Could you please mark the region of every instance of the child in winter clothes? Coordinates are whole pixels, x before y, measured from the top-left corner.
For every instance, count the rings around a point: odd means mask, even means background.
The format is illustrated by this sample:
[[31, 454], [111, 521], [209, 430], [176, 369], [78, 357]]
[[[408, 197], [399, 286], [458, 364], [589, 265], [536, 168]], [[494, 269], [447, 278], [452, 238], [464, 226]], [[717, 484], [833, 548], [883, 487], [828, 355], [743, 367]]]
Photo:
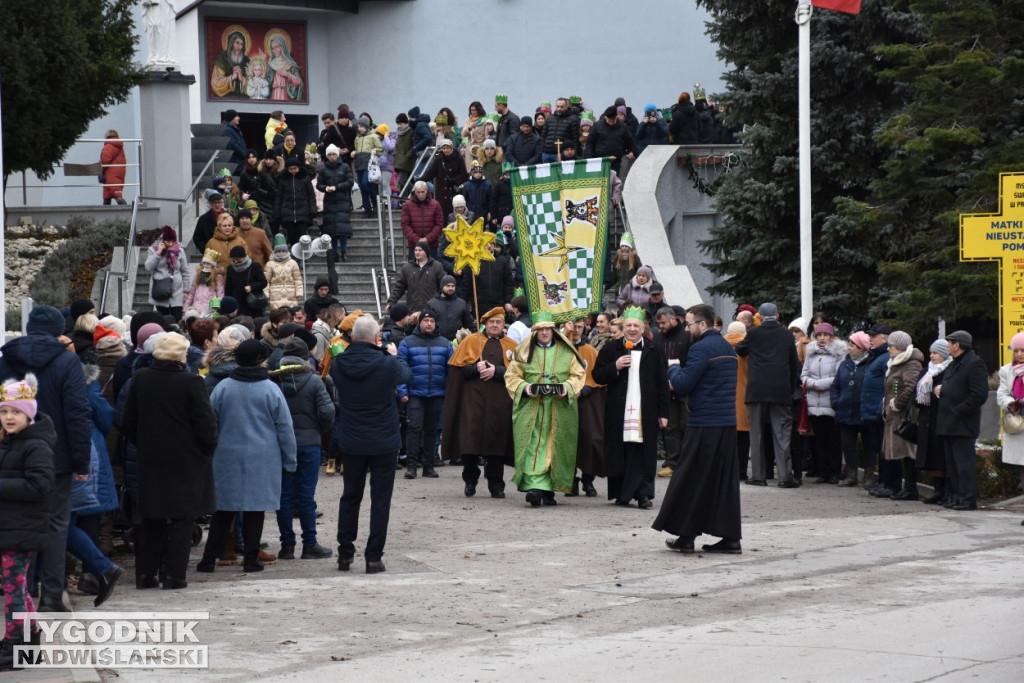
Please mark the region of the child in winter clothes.
[[191, 309], [195, 311], [202, 317], [209, 317], [211, 313], [210, 302], [212, 298], [222, 298], [224, 294], [224, 279], [217, 269], [217, 263], [219, 255], [216, 251], [207, 249], [204, 255], [191, 288], [185, 295], [183, 305], [186, 310]]
[[[0, 671], [14, 669], [13, 648], [24, 644], [24, 623], [13, 618], [15, 612], [35, 613], [36, 608], [29, 594], [28, 567], [34, 553], [42, 548], [49, 524], [47, 500], [53, 485], [53, 445], [56, 441], [56, 435], [51, 418], [37, 413], [36, 393], [37, 383], [35, 375], [27, 374], [24, 380], [5, 383], [0, 390], [0, 423], [4, 435], [0, 443], [0, 567], [4, 598], [5, 633], [0, 652]], [[37, 632], [33, 629], [32, 640]]]
[[491, 199], [491, 186], [483, 175], [483, 169], [478, 163], [474, 162], [471, 171], [470, 178], [464, 185], [462, 193], [466, 200], [467, 208], [477, 217], [485, 217], [490, 207]]

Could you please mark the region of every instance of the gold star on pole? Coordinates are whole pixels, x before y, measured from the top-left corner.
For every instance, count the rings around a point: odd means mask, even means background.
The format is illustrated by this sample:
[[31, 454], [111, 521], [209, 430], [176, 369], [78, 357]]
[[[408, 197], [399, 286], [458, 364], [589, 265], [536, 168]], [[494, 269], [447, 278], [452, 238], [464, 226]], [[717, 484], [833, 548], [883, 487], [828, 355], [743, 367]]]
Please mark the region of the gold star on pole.
[[565, 268], [567, 264], [569, 254], [573, 252], [585, 248], [577, 246], [566, 246], [564, 233], [563, 235], [552, 235], [552, 238], [557, 242], [559, 246], [542, 253], [539, 255], [545, 257], [552, 256], [560, 258], [559, 265], [556, 272], [559, 272]]
[[459, 214], [453, 226], [446, 227], [443, 231], [450, 243], [444, 250], [445, 255], [455, 259], [454, 268], [455, 273], [461, 272], [464, 267], [469, 266], [475, 276], [480, 274], [480, 264], [482, 260], [495, 261], [494, 255], [485, 247], [495, 239], [495, 233], [488, 232], [483, 229], [484, 221], [482, 217], [470, 224]]

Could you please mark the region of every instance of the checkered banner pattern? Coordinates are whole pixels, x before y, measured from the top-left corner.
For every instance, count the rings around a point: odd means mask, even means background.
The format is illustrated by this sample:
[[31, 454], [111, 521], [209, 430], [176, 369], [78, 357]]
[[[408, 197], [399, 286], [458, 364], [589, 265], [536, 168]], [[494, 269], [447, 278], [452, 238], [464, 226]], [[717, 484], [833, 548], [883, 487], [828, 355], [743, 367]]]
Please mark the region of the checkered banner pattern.
[[610, 159], [590, 159], [520, 167], [512, 171], [513, 215], [520, 250], [523, 279], [531, 313], [548, 309], [558, 323], [574, 320], [581, 315], [599, 312], [602, 307], [603, 281], [608, 238]]

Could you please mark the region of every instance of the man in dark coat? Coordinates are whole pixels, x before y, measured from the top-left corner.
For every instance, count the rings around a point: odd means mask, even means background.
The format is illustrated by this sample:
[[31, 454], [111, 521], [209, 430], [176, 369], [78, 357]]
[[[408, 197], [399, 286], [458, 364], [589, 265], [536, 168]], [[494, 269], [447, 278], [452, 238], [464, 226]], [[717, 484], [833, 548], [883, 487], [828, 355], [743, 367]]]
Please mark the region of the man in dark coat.
[[232, 109], [228, 109], [222, 115], [222, 121], [226, 124], [221, 135], [228, 138], [228, 146], [231, 151], [230, 162], [235, 164], [234, 175], [240, 175], [243, 169], [244, 163], [248, 154], [248, 149], [243, 136], [238, 127], [240, 117], [236, 111]]
[[763, 303], [759, 309], [763, 324], [749, 329], [745, 338], [737, 344], [736, 351], [739, 356], [748, 357], [748, 379], [745, 400], [748, 410], [751, 446], [752, 476], [745, 483], [753, 485], [766, 485], [765, 460], [762, 433], [765, 422], [770, 422], [773, 437], [777, 472], [780, 479], [778, 486], [784, 488], [796, 488], [801, 484], [793, 477], [790, 446], [792, 430], [792, 401], [800, 396], [800, 365], [793, 336], [777, 319], [778, 309], [774, 303]]
[[519, 132], [513, 134], [503, 148], [505, 162], [513, 166], [522, 166], [533, 165], [541, 162], [543, 140], [535, 131], [532, 118], [524, 115], [520, 120]]
[[594, 124], [588, 140], [588, 154], [593, 158], [614, 157], [611, 166], [616, 173], [620, 172], [621, 162], [624, 157], [634, 159], [637, 152], [633, 137], [624, 123], [618, 120], [616, 107], [608, 107], [603, 113], [601, 119]]
[[[203, 378], [187, 372], [184, 362], [189, 343], [181, 334], [169, 333], [159, 339], [154, 349], [152, 363], [133, 375], [124, 404], [120, 428], [125, 437], [137, 447], [138, 515], [141, 519], [136, 555], [136, 588], [155, 588], [162, 579], [164, 589], [185, 587], [194, 520], [216, 510], [212, 461], [218, 438], [218, 425]], [[161, 559], [166, 563], [161, 573]]]
[[693, 554], [695, 537], [704, 533], [720, 537], [720, 543], [702, 546], [705, 552], [740, 553], [741, 523], [738, 460], [736, 456], [736, 424], [735, 393], [738, 363], [732, 347], [714, 327], [715, 313], [709, 305], [701, 304], [691, 308], [686, 314], [686, 328], [694, 341], [684, 365], [673, 359], [668, 372], [673, 391], [690, 398], [691, 411], [688, 428], [684, 437], [680, 462], [670, 482], [661, 508], [652, 528], [677, 534], [679, 539], [665, 541], [670, 549]]
[[441, 280], [445, 274], [442, 264], [428, 255], [429, 246], [426, 241], [419, 241], [414, 248], [414, 261], [403, 264], [399, 276], [392, 289], [392, 293], [387, 303], [388, 309], [404, 296], [410, 311], [416, 312], [422, 311], [428, 301], [438, 294], [441, 287]]
[[[686, 327], [679, 322], [672, 307], [664, 306], [657, 311], [656, 322], [658, 330], [653, 333], [652, 343], [660, 348], [667, 361], [671, 364], [673, 360], [685, 365], [691, 341], [691, 335]], [[668, 424], [664, 433], [666, 456], [663, 469], [658, 473], [658, 477], [670, 477], [679, 464], [682, 442], [687, 424], [687, 398], [673, 390], [670, 394], [670, 410]]]
[[[607, 385], [605, 416], [605, 469], [608, 480], [608, 499], [627, 507], [634, 498], [641, 509], [650, 509], [655, 492], [654, 481], [657, 463], [657, 431], [668, 426], [669, 396], [666, 362], [661, 350], [643, 338], [645, 316], [642, 308], [632, 307], [624, 311], [623, 338], [610, 340], [599, 352], [593, 374], [594, 383]], [[632, 397], [639, 393], [639, 424], [627, 425], [625, 418], [627, 406], [635, 413], [635, 401]], [[631, 382], [638, 382], [638, 386], [630, 387]], [[639, 369], [632, 367], [639, 360]]]
[[342, 455], [344, 491], [339, 503], [338, 537], [338, 570], [349, 571], [354, 557], [360, 507], [368, 473], [370, 477], [370, 531], [365, 550], [366, 574], [386, 571], [382, 560], [386, 539], [398, 452], [401, 447], [398, 413], [395, 395], [398, 386], [411, 381], [412, 375], [407, 365], [396, 356], [397, 348], [392, 344], [383, 349], [378, 346], [379, 328], [372, 315], [363, 315], [355, 321], [351, 332], [352, 343], [332, 363], [330, 373], [339, 397], [337, 416], [334, 425], [334, 442]]
[[677, 103], [674, 107], [669, 127], [669, 131], [675, 144], [682, 145], [699, 143], [699, 117], [688, 92], [682, 92]]
[[206, 245], [215, 233], [217, 222], [221, 214], [225, 213], [223, 196], [218, 192], [210, 190], [206, 195], [210, 210], [198, 217], [193, 235], [193, 244], [201, 254], [204, 250]]
[[48, 500], [49, 526], [44, 548], [39, 556], [44, 557], [39, 611], [69, 611], [63, 602], [65, 579], [65, 558], [72, 480], [88, 480], [91, 448], [91, 418], [86, 385], [79, 358], [55, 337], [63, 334], [65, 322], [60, 312], [51, 306], [36, 306], [28, 316], [26, 336], [15, 338], [3, 346], [0, 361], [0, 381], [23, 379], [26, 373], [34, 373], [38, 381], [37, 403], [39, 412], [49, 416], [54, 424], [56, 439], [53, 449], [53, 488]]
[[569, 109], [567, 98], [558, 98], [555, 103], [555, 111], [547, 117], [544, 129], [542, 153], [542, 163], [549, 163], [557, 160], [559, 149], [564, 150], [569, 147], [575, 148], [578, 143], [579, 137], [580, 120], [579, 115]]
[[988, 373], [983, 361], [973, 350], [973, 339], [969, 332], [957, 329], [946, 337], [949, 353], [954, 360], [943, 373], [941, 386], [937, 388], [939, 398], [936, 434], [944, 445], [946, 465], [952, 491], [951, 502], [945, 506], [957, 510], [977, 510], [976, 469], [975, 443], [980, 431], [981, 408], [988, 398]]
[[449, 361], [450, 366], [446, 383], [443, 422], [442, 459], [447, 460], [463, 459], [464, 494], [468, 497], [474, 496], [480, 475], [479, 458], [485, 458], [485, 473], [492, 498], [505, 498], [503, 472], [506, 461], [510, 465], [513, 454], [512, 425], [512, 401], [506, 389], [504, 378], [508, 364], [517, 345], [504, 335], [504, 309], [494, 308], [481, 316], [486, 332], [471, 334], [462, 341]]
[[441, 290], [439, 294], [428, 301], [425, 308], [433, 313], [437, 321], [438, 335], [450, 341], [454, 340], [459, 329], [474, 329], [474, 318], [466, 300], [456, 295], [456, 286], [455, 277], [446, 274], [441, 280]]
[[520, 117], [513, 112], [508, 107], [508, 96], [504, 94], [500, 94], [495, 97], [495, 110], [500, 117], [496, 129], [496, 143], [499, 148], [504, 148], [505, 144], [518, 130], [520, 126]]

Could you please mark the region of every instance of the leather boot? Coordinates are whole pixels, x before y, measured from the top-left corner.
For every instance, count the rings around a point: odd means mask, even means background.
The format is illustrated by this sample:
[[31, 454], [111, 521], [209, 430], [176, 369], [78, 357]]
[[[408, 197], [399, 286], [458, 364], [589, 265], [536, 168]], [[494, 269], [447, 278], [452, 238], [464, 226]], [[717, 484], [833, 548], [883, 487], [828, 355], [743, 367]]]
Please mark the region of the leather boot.
[[909, 458], [902, 458], [901, 463], [903, 486], [899, 492], [890, 497], [893, 500], [918, 500], [917, 479], [917, 472], [914, 462]]
[[250, 552], [246, 552], [244, 558], [244, 565], [243, 569], [244, 573], [259, 572], [263, 571], [264, 567], [259, 558], [259, 550]]
[[573, 482], [570, 492], [565, 494], [568, 497], [575, 497], [579, 496], [579, 492], [580, 478], [575, 476]]
[[933, 476], [934, 494], [928, 498], [921, 501], [925, 504], [935, 505], [940, 503], [946, 495], [946, 485], [948, 481], [946, 477]]
[[862, 485], [864, 489], [868, 490], [874, 487], [878, 484], [878, 480], [877, 476], [874, 471], [866, 471]]
[[417, 478], [417, 466], [411, 463], [408, 467], [406, 472], [404, 476], [405, 479], [413, 479]]

